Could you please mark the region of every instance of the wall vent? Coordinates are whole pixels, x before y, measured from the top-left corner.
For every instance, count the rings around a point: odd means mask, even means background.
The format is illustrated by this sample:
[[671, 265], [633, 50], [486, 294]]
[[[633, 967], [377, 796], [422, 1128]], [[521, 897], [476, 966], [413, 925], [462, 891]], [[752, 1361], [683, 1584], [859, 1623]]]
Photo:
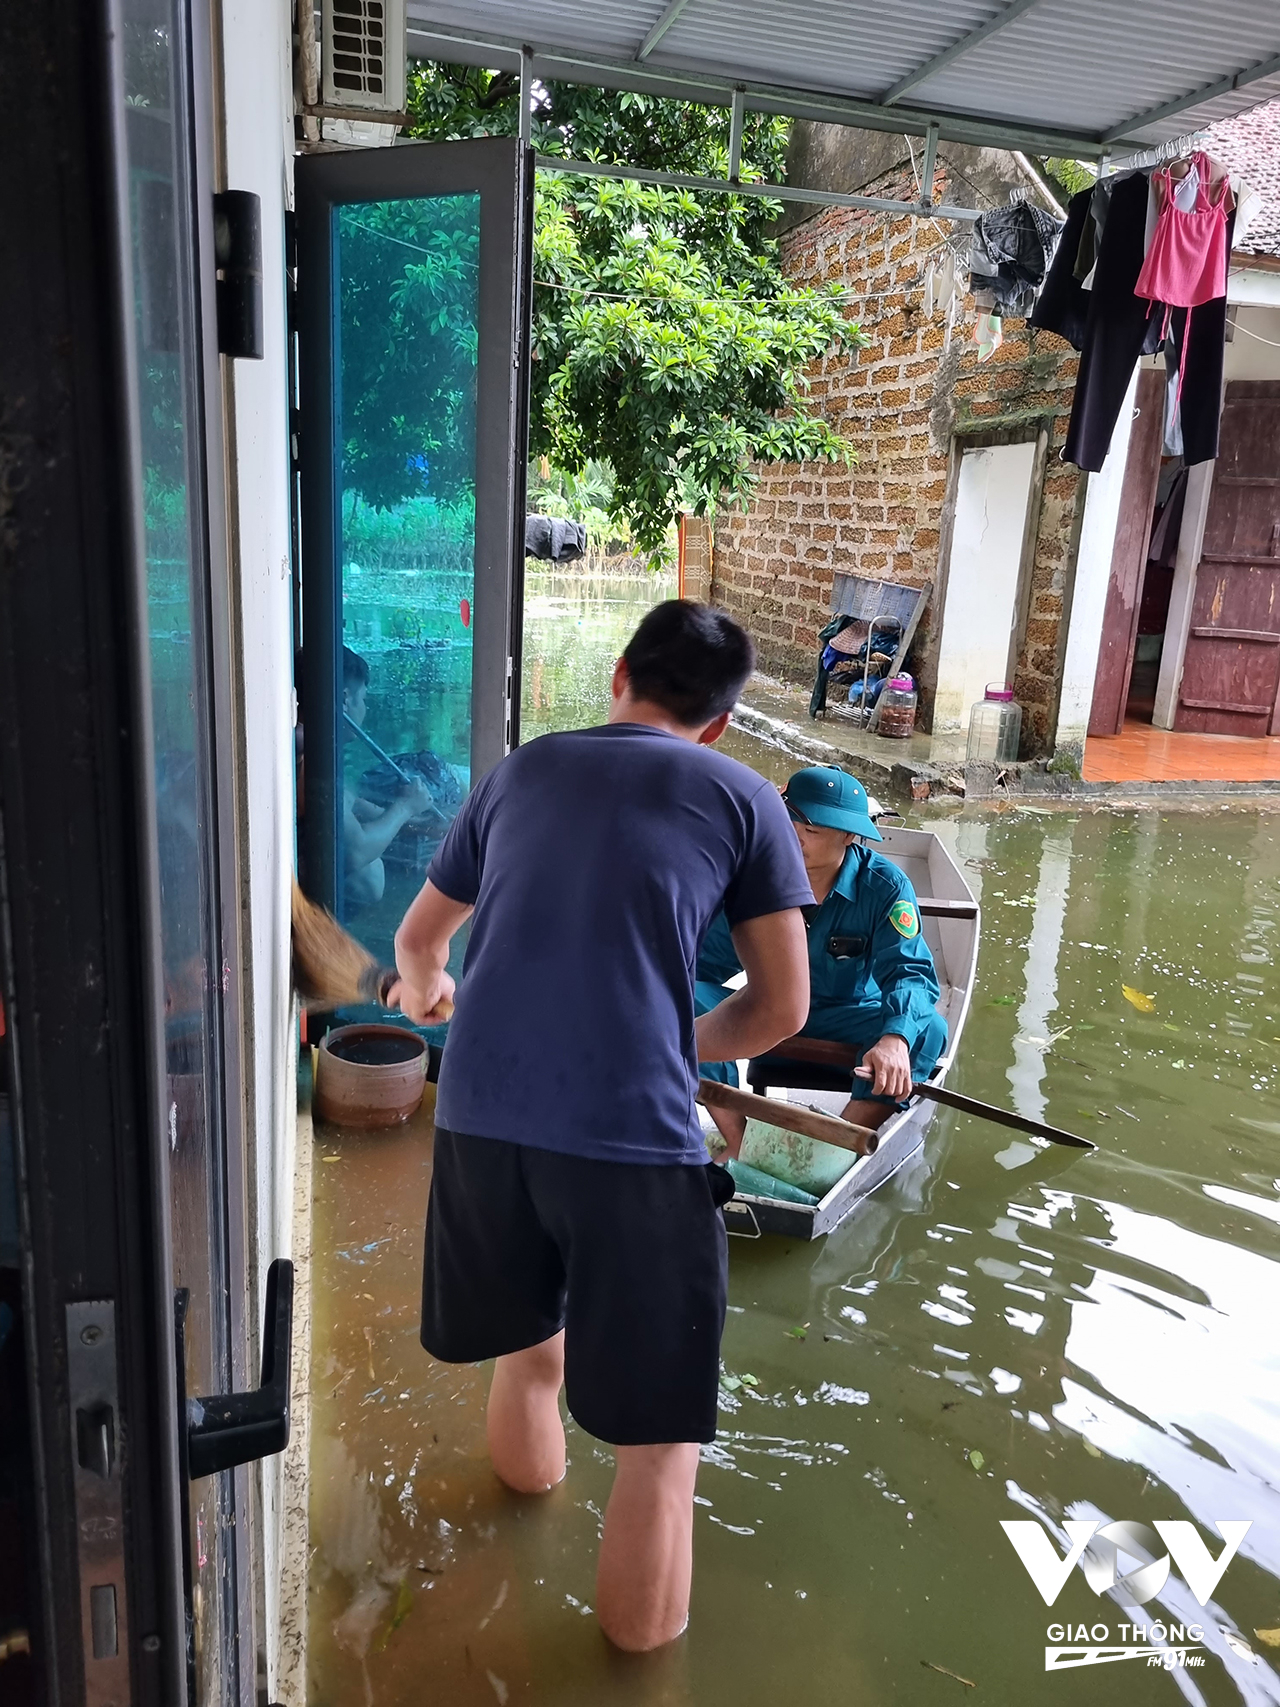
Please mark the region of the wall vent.
[[323, 96], [324, 106], [393, 115], [402, 111], [405, 99], [406, 67], [406, 0], [322, 0]]

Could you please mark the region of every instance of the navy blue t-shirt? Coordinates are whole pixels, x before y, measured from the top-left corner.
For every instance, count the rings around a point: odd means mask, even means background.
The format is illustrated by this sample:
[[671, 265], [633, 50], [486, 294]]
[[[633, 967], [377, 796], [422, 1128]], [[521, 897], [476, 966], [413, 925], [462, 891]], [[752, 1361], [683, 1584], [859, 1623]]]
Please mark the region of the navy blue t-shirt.
[[813, 901], [796, 837], [776, 789], [741, 763], [664, 731], [640, 724], [616, 724], [540, 737], [503, 759], [472, 791], [429, 867], [428, 878], [443, 894], [476, 908], [438, 1085], [436, 1120], [445, 1129], [595, 1158], [637, 1163], [703, 1163], [707, 1158], [694, 1105], [696, 1082], [694, 970], [703, 934], [722, 905], [731, 925]]

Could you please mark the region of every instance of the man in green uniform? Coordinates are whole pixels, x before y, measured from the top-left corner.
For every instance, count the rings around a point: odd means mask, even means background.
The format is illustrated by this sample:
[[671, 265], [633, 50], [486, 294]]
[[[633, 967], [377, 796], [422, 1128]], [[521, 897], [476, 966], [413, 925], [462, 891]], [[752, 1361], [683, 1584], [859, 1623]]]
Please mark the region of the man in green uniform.
[[[947, 1027], [936, 1007], [939, 989], [931, 954], [921, 934], [918, 906], [911, 882], [897, 866], [865, 844], [883, 840], [868, 813], [866, 791], [856, 779], [834, 766], [813, 766], [793, 774], [782, 794], [798, 838], [817, 905], [806, 909], [811, 992], [809, 1017], [800, 1035], [844, 1044], [861, 1052], [868, 1078], [853, 1077], [846, 1117], [862, 1125], [880, 1126], [909, 1094], [912, 1081], [928, 1078], [947, 1043]], [[708, 1012], [731, 993], [726, 982], [742, 971], [722, 913], [710, 925], [698, 956], [696, 994], [698, 1013]], [[737, 1083], [734, 1063], [702, 1063], [702, 1076]]]

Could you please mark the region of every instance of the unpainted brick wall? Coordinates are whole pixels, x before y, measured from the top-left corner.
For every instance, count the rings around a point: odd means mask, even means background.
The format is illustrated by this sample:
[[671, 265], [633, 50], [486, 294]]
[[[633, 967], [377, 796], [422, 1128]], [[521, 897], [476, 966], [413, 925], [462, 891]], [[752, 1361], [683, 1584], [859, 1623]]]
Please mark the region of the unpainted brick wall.
[[[1076, 353], [1060, 338], [1006, 318], [1003, 345], [981, 366], [971, 337], [973, 301], [966, 297], [946, 353], [943, 316], [924, 316], [924, 276], [931, 256], [942, 254], [942, 231], [935, 221], [832, 208], [783, 234], [784, 270], [802, 284], [835, 283], [851, 294], [849, 313], [871, 340], [863, 350], [820, 358], [809, 371], [810, 393], [816, 407], [851, 444], [857, 458], [852, 468], [823, 463], [765, 465], [748, 509], [720, 511], [715, 531], [714, 598], [746, 623], [757, 642], [762, 669], [796, 682], [811, 681], [817, 663], [817, 631], [830, 616], [835, 571], [936, 587], [916, 642], [924, 722], [931, 714], [939, 624], [940, 540], [952, 438], [1043, 416], [1052, 417], [1025, 635], [1013, 686], [1024, 711], [1024, 758], [1050, 749], [1061, 665], [1064, 600], [1084, 482], [1078, 471], [1060, 461], [1077, 367]], [[917, 187], [908, 170], [880, 179], [867, 193], [914, 200]], [[934, 198], [946, 195], [946, 162], [940, 162]]]

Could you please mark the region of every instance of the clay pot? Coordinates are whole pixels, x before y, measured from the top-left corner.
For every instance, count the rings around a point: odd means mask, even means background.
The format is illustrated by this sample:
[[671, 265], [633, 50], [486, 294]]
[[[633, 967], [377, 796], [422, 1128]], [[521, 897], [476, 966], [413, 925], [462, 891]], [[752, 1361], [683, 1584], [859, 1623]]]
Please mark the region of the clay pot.
[[328, 1032], [319, 1047], [313, 1102], [319, 1119], [350, 1127], [389, 1127], [407, 1120], [420, 1105], [424, 1092], [428, 1054], [425, 1039], [402, 1027], [377, 1023], [344, 1026]]

